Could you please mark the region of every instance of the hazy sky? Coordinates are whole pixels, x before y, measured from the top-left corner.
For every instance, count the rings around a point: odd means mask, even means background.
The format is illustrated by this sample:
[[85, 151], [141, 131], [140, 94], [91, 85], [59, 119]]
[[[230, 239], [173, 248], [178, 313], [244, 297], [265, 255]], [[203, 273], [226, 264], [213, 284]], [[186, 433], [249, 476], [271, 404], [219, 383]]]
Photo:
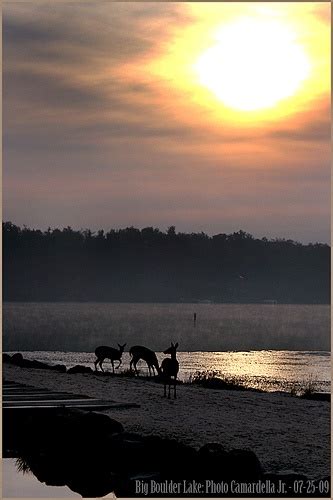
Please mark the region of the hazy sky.
[[165, 230], [171, 224], [181, 231], [202, 231], [212, 234], [244, 230], [257, 236], [284, 237], [306, 242], [330, 241], [330, 3], [141, 3], [85, 2], [16, 3], [3, 1], [3, 219], [31, 227], [116, 228], [133, 225], [137, 227], [155, 226]]

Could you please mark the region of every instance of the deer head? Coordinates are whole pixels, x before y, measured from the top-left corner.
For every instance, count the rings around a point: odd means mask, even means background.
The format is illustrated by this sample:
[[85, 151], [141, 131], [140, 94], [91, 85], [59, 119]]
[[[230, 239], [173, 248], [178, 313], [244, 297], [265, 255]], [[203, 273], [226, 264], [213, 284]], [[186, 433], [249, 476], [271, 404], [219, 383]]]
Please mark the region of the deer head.
[[171, 346], [166, 350], [162, 352], [165, 354], [170, 354], [172, 355], [176, 353], [176, 348], [177, 350], [179, 343], [178, 345], [178, 341], [176, 344], [173, 344], [173, 342], [171, 342]]
[[119, 350], [122, 354], [124, 351], [124, 349], [126, 345], [126, 343], [122, 345], [121, 345], [118, 343]]

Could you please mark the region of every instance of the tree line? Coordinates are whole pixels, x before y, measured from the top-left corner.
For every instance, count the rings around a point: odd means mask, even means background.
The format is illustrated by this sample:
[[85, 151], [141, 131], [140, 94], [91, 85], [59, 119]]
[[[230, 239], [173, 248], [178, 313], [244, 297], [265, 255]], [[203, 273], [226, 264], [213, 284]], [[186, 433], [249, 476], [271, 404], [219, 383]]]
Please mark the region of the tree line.
[[279, 239], [256, 238], [242, 230], [229, 234], [208, 235], [204, 233], [178, 233], [173, 225], [165, 232], [153, 227], [114, 229], [108, 231], [74, 230], [70, 227], [42, 231], [38, 229], [22, 228], [10, 222], [3, 222], [3, 301], [108, 301], [149, 302], [188, 302], [205, 301], [235, 303], [257, 303], [273, 300], [279, 303], [330, 303], [330, 245], [318, 243], [305, 245], [291, 240]]

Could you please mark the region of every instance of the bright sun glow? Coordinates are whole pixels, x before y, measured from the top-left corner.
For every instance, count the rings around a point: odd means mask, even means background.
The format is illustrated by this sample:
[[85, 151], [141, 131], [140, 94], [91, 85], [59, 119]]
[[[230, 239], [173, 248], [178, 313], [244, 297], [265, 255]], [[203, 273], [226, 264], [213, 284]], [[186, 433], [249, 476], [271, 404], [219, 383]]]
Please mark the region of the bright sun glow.
[[212, 92], [227, 106], [236, 110], [247, 111], [253, 111], [273, 107], [280, 101], [295, 94], [310, 72], [310, 64], [308, 58], [303, 49], [297, 42], [295, 34], [285, 25], [276, 21], [264, 21], [247, 18], [242, 18], [218, 30], [216, 37], [217, 43], [202, 54], [196, 62], [195, 67], [200, 83]]

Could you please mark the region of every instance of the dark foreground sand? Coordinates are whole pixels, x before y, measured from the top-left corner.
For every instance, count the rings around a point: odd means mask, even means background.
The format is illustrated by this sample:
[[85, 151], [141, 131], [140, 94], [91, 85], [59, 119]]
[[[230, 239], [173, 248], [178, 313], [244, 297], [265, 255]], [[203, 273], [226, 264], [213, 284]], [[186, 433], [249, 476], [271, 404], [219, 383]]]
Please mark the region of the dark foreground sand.
[[193, 386], [178, 386], [178, 400], [163, 398], [163, 386], [150, 381], [119, 377], [104, 377], [91, 374], [70, 374], [20, 367], [3, 364], [3, 375], [4, 379], [59, 391], [63, 391], [122, 402], [132, 402], [141, 404], [140, 408], [121, 410], [109, 410], [104, 413], [120, 421], [127, 431], [175, 438], [184, 443], [197, 447], [209, 442], [219, 442], [228, 449], [237, 448], [249, 448], [255, 452], [266, 472], [292, 472], [303, 473], [309, 478], [317, 479], [330, 475], [330, 406], [328, 402], [310, 401], [279, 394], [264, 394], [252, 392], [222, 391], [201, 388]]

